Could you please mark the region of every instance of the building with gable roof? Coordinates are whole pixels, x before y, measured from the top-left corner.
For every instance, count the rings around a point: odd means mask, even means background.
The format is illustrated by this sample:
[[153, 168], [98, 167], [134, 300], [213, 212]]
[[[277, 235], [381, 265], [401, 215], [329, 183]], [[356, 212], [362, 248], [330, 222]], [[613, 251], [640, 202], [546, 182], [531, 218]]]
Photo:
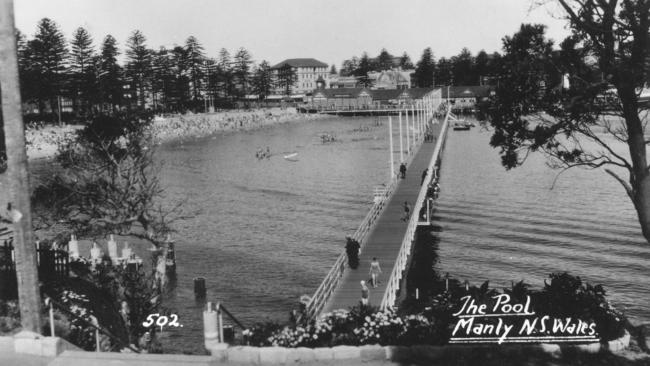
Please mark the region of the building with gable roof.
[[421, 99], [427, 94], [434, 90], [434, 88], [391, 89], [346, 88], [332, 88], [328, 89], [318, 89], [314, 91], [311, 101], [312, 106], [318, 108], [347, 110], [348, 109], [368, 109], [379, 108], [382, 106], [393, 106], [412, 103], [415, 100]]
[[411, 80], [415, 70], [409, 70], [394, 69], [378, 72], [369, 72], [368, 76], [373, 82], [373, 89], [400, 89], [411, 88], [412, 85]]
[[[319, 87], [328, 88], [329, 86], [329, 78], [328, 65], [313, 58], [296, 58], [292, 59], [287, 59], [271, 67], [273, 74], [277, 77], [279, 69], [287, 65], [291, 66], [297, 77], [292, 89], [294, 96], [304, 95]], [[276, 88], [273, 93], [280, 95], [284, 94], [284, 90], [281, 88]]]
[[449, 99], [450, 102], [453, 106], [453, 110], [468, 110], [475, 109], [477, 102], [485, 100], [490, 96], [493, 91], [493, 87], [484, 85], [482, 86], [456, 86], [442, 87], [441, 90], [443, 100]]

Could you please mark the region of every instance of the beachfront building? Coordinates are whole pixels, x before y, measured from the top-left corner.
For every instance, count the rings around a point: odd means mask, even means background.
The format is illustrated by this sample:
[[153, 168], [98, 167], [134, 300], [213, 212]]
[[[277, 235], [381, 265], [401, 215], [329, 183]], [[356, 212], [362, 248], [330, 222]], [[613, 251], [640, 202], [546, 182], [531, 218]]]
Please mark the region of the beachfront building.
[[371, 80], [374, 89], [402, 89], [411, 88], [412, 84], [411, 80], [415, 70], [390, 69], [378, 72], [369, 72], [367, 77]]
[[329, 87], [334, 89], [341, 88], [356, 88], [359, 86], [358, 79], [354, 76], [346, 76], [334, 75], [330, 75]]
[[482, 85], [480, 86], [456, 86], [442, 87], [441, 89], [443, 101], [449, 99], [449, 101], [453, 106], [453, 110], [468, 111], [475, 110], [478, 102], [487, 100], [493, 91], [491, 86]]
[[[327, 64], [312, 58], [296, 58], [292, 59], [287, 59], [271, 67], [276, 79], [280, 68], [287, 65], [291, 66], [297, 77], [292, 89], [293, 96], [303, 96], [320, 87], [325, 88], [329, 88], [329, 72]], [[277, 95], [283, 95], [285, 91], [281, 87], [277, 87], [273, 93]]]
[[311, 103], [314, 108], [321, 109], [334, 109], [338, 110], [361, 109], [381, 109], [411, 104], [414, 101], [423, 98], [426, 94], [432, 92], [433, 88], [390, 89], [348, 88], [332, 88], [328, 89], [319, 89], [314, 91]]
[[373, 99], [369, 89], [361, 88], [336, 88], [332, 89], [318, 89], [314, 91], [312, 98], [312, 105], [317, 108], [332, 109], [370, 109], [373, 105]]

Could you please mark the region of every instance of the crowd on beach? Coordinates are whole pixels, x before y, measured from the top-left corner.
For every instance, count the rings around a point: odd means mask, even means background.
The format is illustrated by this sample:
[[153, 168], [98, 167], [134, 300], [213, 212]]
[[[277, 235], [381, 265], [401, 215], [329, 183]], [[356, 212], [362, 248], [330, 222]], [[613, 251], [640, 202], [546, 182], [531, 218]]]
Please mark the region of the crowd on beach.
[[308, 120], [321, 117], [321, 115], [307, 114], [299, 114], [295, 108], [272, 108], [268, 109], [242, 110], [220, 112], [204, 114], [188, 114], [169, 117], [157, 117], [154, 121], [153, 130], [158, 142], [165, 142], [204, 137], [218, 133], [261, 128], [277, 124], [302, 120]]
[[30, 159], [38, 159], [51, 157], [55, 155], [60, 145], [69, 139], [80, 126], [64, 125], [59, 126], [45, 125], [41, 123], [30, 123], [25, 130], [25, 137], [27, 145], [27, 154]]
[[[155, 117], [152, 128], [156, 143], [161, 143], [199, 138], [221, 133], [225, 133], [243, 130], [250, 130], [288, 122], [309, 120], [322, 117], [322, 115], [298, 113], [295, 108], [269, 108], [267, 109], [236, 110], [197, 114], [188, 113], [183, 115], [161, 116]], [[54, 156], [61, 142], [66, 140], [78, 129], [83, 126], [65, 125], [60, 126], [37, 124], [32, 123], [27, 126], [26, 135], [28, 155], [30, 159], [46, 158]]]

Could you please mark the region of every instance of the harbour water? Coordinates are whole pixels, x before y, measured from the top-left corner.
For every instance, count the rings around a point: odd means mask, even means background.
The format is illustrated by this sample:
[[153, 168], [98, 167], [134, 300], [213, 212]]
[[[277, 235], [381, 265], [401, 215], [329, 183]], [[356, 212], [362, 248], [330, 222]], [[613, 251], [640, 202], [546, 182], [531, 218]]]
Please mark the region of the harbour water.
[[[300, 296], [314, 291], [342, 249], [345, 235], [354, 231], [371, 206], [373, 187], [388, 180], [387, 122], [375, 127], [373, 118], [328, 119], [218, 136], [183, 144], [172, 144], [161, 147], [158, 154], [164, 163], [162, 178], [168, 202], [184, 200], [183, 218], [174, 224], [177, 234], [178, 281], [176, 289], [164, 302], [178, 317], [184, 328], [165, 329], [162, 342], [168, 352], [202, 352], [201, 304], [194, 301], [192, 282], [194, 277], [206, 277], [209, 301], [223, 301], [226, 307], [246, 325], [267, 319], [285, 321]], [[569, 271], [592, 283], [604, 284], [614, 304], [636, 320], [650, 320], [650, 274], [647, 270], [650, 248], [641, 235], [631, 204], [620, 186], [602, 171], [566, 171], [550, 189], [557, 172], [546, 167], [544, 157], [532, 155], [524, 167], [507, 172], [501, 167], [497, 151], [488, 146], [490, 133], [475, 128], [468, 132], [450, 132], [442, 169], [442, 189], [437, 216], [441, 227], [438, 270], [473, 283], [489, 279], [493, 285], [502, 286], [524, 279], [538, 288], [552, 271]], [[268, 146], [273, 154], [269, 159], [256, 159], [255, 150]], [[324, 132], [337, 136], [337, 142], [323, 144], [318, 136]], [[369, 131], [359, 131], [361, 126], [369, 126]], [[290, 160], [283, 156], [294, 153]]]
[[[537, 288], [541, 288], [551, 272], [566, 271], [592, 284], [603, 284], [613, 304], [628, 315], [633, 322], [648, 322], [650, 318], [650, 273], [647, 269], [650, 258], [650, 246], [642, 236], [634, 208], [622, 186], [603, 170], [570, 169], [558, 176], [559, 170], [548, 168], [546, 158], [540, 153], [530, 155], [523, 166], [507, 171], [501, 165], [498, 151], [488, 145], [491, 132], [477, 128], [468, 131], [454, 131], [450, 133], [446, 147], [441, 174], [442, 193], [438, 202], [438, 223], [441, 227], [438, 271], [475, 283], [487, 280], [494, 286], [509, 287], [512, 282], [523, 280]], [[601, 134], [601, 138], [612, 144], [620, 155], [625, 155], [624, 146]]]
[[[223, 135], [183, 144], [172, 144], [161, 147], [158, 154], [164, 163], [161, 179], [170, 203], [184, 199], [184, 219], [175, 222], [178, 283], [175, 291], [164, 303], [178, 315], [183, 328], [165, 329], [164, 344], [166, 350], [200, 352], [203, 344], [201, 305], [194, 302], [193, 277], [206, 277], [209, 301], [220, 301], [245, 325], [267, 320], [287, 321], [290, 310], [296, 308], [300, 295], [313, 293], [328, 271], [345, 244], [345, 235], [353, 233], [371, 206], [374, 186], [388, 181], [388, 145], [387, 124], [374, 127], [374, 118], [331, 119], [280, 125], [267, 129]], [[272, 157], [258, 160], [255, 155], [257, 148], [270, 149]], [[337, 142], [322, 143], [320, 135], [325, 133], [336, 136]]]

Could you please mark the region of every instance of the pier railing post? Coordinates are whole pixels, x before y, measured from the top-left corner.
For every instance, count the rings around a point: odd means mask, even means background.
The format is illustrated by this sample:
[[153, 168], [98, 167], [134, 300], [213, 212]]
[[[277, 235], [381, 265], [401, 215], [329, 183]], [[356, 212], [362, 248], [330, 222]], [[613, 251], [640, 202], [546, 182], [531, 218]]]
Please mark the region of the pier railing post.
[[392, 127], [392, 116], [389, 116], [389, 146], [390, 166], [390, 178], [389, 182], [393, 182], [392, 181], [395, 177], [394, 161], [393, 156], [393, 148]]
[[[410, 155], [411, 151], [409, 139], [409, 125], [407, 120], [406, 127], [406, 139], [407, 151], [407, 155]], [[401, 110], [400, 112], [400, 118], [401, 116]]]
[[[400, 157], [400, 163], [402, 163], [404, 162], [403, 153], [403, 146], [402, 125], [401, 110], [399, 113], [399, 133]], [[408, 123], [407, 125], [407, 139], [408, 137]]]

